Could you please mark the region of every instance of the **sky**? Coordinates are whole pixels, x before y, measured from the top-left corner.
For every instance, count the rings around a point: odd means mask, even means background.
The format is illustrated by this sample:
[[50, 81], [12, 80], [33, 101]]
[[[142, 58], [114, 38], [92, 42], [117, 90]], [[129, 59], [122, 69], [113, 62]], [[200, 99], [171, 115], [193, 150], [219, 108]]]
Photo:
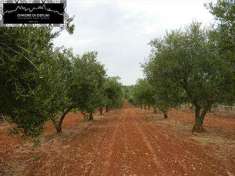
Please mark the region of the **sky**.
[[166, 32], [174, 29], [183, 28], [188, 25], [193, 21], [197, 21], [202, 22], [203, 25], [210, 25], [213, 21], [213, 17], [204, 6], [205, 3], [211, 2], [211, 0], [173, 0], [169, 1], [165, 0], [67, 0], [67, 12], [70, 16], [74, 16], [75, 30], [73, 36], [64, 31], [54, 42], [57, 47], [62, 46], [73, 49], [74, 53], [81, 55], [86, 52], [91, 51], [98, 51], [98, 61], [104, 65], [108, 76], [119, 76], [123, 85], [130, 85], [135, 84], [138, 79], [143, 77], [143, 73], [141, 65], [147, 61], [151, 49], [148, 43], [155, 38], [163, 37]]

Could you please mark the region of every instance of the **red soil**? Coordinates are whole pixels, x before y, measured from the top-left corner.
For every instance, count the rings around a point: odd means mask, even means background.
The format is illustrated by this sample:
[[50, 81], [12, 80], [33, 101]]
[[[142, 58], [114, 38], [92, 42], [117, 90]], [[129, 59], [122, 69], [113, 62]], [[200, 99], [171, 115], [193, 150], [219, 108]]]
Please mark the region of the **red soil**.
[[[235, 118], [218, 117], [211, 114], [206, 119], [205, 126], [208, 131], [204, 134], [191, 135], [190, 129], [192, 126], [193, 117], [192, 113], [173, 110], [169, 115], [169, 119], [163, 121], [161, 114], [154, 115], [153, 113], [143, 111], [130, 107], [125, 108], [107, 113], [103, 116], [95, 115], [95, 122], [84, 122], [80, 114], [70, 113], [65, 121], [62, 135], [56, 135], [54, 130], [51, 124], [47, 124], [43, 135], [41, 138], [41, 144], [37, 146], [32, 146], [32, 141], [8, 134], [8, 127], [4, 124], [0, 125], [0, 175], [39, 176], [57, 176], [108, 175], [130, 175], [134, 176], [141, 175], [151, 176], [155, 175], [162, 176], [222, 176], [235, 176]], [[224, 140], [227, 141], [225, 149]]]

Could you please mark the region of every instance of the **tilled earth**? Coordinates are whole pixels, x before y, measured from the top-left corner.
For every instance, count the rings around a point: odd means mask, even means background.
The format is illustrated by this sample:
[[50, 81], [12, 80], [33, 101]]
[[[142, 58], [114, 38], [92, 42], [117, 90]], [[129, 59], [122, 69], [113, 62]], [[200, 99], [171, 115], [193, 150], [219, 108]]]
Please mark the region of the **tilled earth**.
[[[235, 118], [221, 119], [221, 124], [217, 117], [206, 122], [208, 131], [204, 134], [200, 134], [192, 135], [189, 129], [192, 125], [191, 121], [185, 119], [192, 119], [192, 113], [188, 112], [179, 112], [175, 110], [170, 112], [169, 119], [162, 119], [162, 114], [155, 114], [131, 107], [124, 107], [123, 109], [111, 111], [103, 116], [96, 115], [96, 120], [93, 122], [84, 122], [79, 115], [72, 113], [66, 118], [63, 135], [56, 135], [51, 126], [47, 125], [43, 136], [39, 139], [42, 141], [38, 144], [27, 139], [23, 139], [17, 135], [9, 135], [7, 124], [0, 125], [0, 175], [35, 176], [110, 176], [114, 175], [133, 176], [219, 176], [235, 176]], [[225, 129], [219, 132], [215, 130], [215, 127]], [[217, 126], [211, 126], [213, 119], [217, 124]], [[226, 126], [227, 121], [231, 123]]]

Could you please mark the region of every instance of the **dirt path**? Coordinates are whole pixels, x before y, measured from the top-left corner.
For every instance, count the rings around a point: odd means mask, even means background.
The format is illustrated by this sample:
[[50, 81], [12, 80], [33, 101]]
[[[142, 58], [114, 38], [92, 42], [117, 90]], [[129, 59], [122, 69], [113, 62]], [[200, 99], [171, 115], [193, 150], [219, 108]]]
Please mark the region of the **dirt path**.
[[18, 169], [18, 172], [11, 175], [41, 176], [45, 175], [52, 176], [107, 176], [115, 175], [150, 176], [187, 176], [213, 176], [217, 175], [222, 176], [235, 176], [234, 168], [227, 168], [224, 163], [216, 159], [212, 149], [198, 144], [194, 141], [185, 138], [176, 134], [169, 128], [150, 122], [145, 119], [145, 113], [135, 108], [124, 108], [124, 109], [111, 112], [106, 114], [104, 118], [100, 118], [94, 122], [87, 124], [82, 127], [74, 126], [64, 130], [63, 136], [57, 136], [50, 140], [44, 143], [39, 147], [33, 150], [29, 147], [23, 146], [13, 152], [16, 157], [8, 156], [11, 160], [15, 160], [14, 165], [21, 165], [21, 169]]

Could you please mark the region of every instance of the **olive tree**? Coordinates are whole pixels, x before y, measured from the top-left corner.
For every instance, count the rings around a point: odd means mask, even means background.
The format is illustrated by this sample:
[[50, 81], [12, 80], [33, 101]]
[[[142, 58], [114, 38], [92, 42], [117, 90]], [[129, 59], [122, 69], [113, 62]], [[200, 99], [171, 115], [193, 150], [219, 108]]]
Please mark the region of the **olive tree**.
[[43, 88], [40, 95], [41, 99], [43, 99], [43, 108], [46, 113], [46, 116], [52, 121], [58, 134], [62, 132], [62, 124], [65, 117], [70, 110], [76, 107], [72, 101], [69, 93], [71, 88], [72, 74], [72, 64], [70, 60], [74, 57], [70, 50], [65, 50], [61, 51], [57, 50], [50, 55], [52, 58], [47, 60], [47, 64], [44, 64], [40, 69], [42, 77], [43, 83]]
[[0, 112], [5, 115], [10, 117], [11, 121], [17, 124], [18, 128], [23, 128], [25, 134], [32, 135], [37, 135], [41, 131], [43, 123], [46, 119], [41, 104], [41, 100], [37, 93], [40, 92], [41, 87], [40, 86], [42, 82], [39, 67], [46, 62], [45, 61], [52, 48], [52, 39], [56, 36], [52, 33], [50, 28], [33, 28], [29, 27], [27, 28], [1, 28], [0, 31], [0, 92], [1, 90], [0, 99]]
[[154, 40], [152, 43], [152, 50], [153, 48], [152, 58], [147, 65], [151, 64], [150, 70], [151, 74], [150, 79], [156, 81], [157, 89], [167, 90], [167, 94], [163, 94], [173, 98], [169, 98], [169, 104], [173, 99], [176, 103], [189, 102], [195, 107], [195, 123], [192, 131], [203, 132], [203, 124], [206, 113], [209, 111], [213, 104], [225, 102], [228, 98], [228, 93], [233, 89], [232, 84], [231, 70], [227, 62], [220, 58], [215, 46], [216, 44], [209, 36], [207, 30], [201, 28], [200, 23], [192, 23], [185, 31], [178, 30], [167, 33], [163, 39]]
[[146, 79], [139, 79], [136, 84], [133, 90], [133, 98], [134, 104], [138, 105], [142, 108], [145, 107], [143, 108], [149, 107], [154, 105], [154, 92], [153, 88]]
[[123, 103], [123, 91], [122, 86], [120, 82], [118, 82], [119, 78], [117, 77], [109, 77], [107, 78], [106, 78], [104, 86], [104, 103], [106, 108], [106, 112], [109, 111], [110, 108], [116, 108], [120, 107]]
[[102, 95], [102, 91], [104, 86], [105, 78], [105, 71], [103, 65], [100, 64], [97, 60], [97, 53], [95, 52], [89, 52], [87, 53], [86, 53], [80, 57], [78, 56], [73, 59], [73, 70], [72, 72], [73, 76], [71, 88], [70, 93], [71, 100], [75, 103], [77, 108], [83, 112], [85, 112], [89, 114], [88, 120], [93, 120], [93, 114], [98, 107], [99, 107], [103, 97]]
[[[47, 113], [43, 105], [46, 100], [41, 97], [44, 87], [44, 82], [41, 69], [44, 65], [48, 63], [47, 60], [51, 58], [53, 47], [52, 41], [61, 31], [52, 31], [52, 28], [48, 27], [37, 28], [31, 27], [22, 27], [10, 28], [2, 27], [0, 30], [0, 92], [1, 90], [0, 99], [0, 113], [5, 116], [9, 117], [10, 121], [16, 123], [17, 127], [22, 128], [25, 134], [34, 136], [39, 135], [44, 123], [47, 119]], [[73, 31], [74, 25], [71, 26], [71, 19], [67, 26], [67, 30], [72, 33]]]

